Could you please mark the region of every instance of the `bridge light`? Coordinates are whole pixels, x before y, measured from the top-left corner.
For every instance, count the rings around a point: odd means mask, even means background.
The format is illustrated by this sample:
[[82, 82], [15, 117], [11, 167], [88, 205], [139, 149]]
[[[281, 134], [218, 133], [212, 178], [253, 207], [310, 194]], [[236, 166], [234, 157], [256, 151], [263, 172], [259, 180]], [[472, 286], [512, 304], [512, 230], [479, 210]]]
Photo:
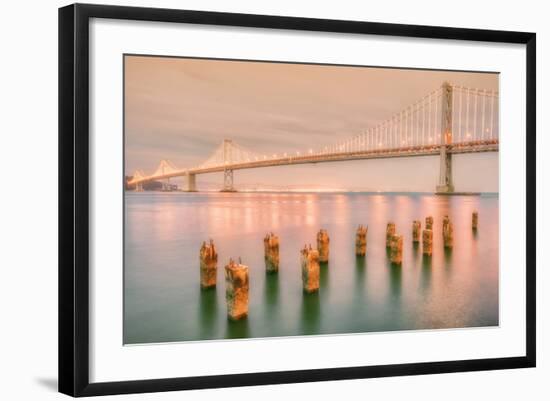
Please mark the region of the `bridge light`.
[[312, 154], [313, 152], [313, 150], [311, 149], [309, 149], [309, 153]]
[[299, 157], [300, 153], [298, 150], [296, 153]]

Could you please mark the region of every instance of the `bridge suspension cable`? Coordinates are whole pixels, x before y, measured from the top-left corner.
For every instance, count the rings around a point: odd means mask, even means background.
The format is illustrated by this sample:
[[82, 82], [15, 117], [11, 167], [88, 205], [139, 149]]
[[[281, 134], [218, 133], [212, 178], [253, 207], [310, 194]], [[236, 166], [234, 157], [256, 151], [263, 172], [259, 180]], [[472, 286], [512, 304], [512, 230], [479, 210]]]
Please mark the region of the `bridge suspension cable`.
[[180, 171], [173, 163], [168, 160], [163, 159], [155, 171], [152, 175], [153, 176], [162, 176], [174, 173]]
[[242, 146], [237, 144], [230, 140], [224, 140], [209, 157], [203, 163], [193, 168], [197, 169], [204, 168], [210, 168], [224, 166], [230, 166], [230, 165], [256, 161], [261, 160], [266, 158], [255, 152], [253, 152]]
[[[435, 90], [374, 126], [345, 141], [340, 141], [319, 149], [315, 154], [327, 154], [357, 152], [364, 152], [393, 149], [404, 149], [416, 147], [431, 146], [441, 143], [441, 118], [440, 114], [442, 97], [442, 88]], [[452, 116], [453, 128], [449, 144], [457, 144], [498, 140], [498, 92], [455, 85], [451, 85], [453, 101]]]

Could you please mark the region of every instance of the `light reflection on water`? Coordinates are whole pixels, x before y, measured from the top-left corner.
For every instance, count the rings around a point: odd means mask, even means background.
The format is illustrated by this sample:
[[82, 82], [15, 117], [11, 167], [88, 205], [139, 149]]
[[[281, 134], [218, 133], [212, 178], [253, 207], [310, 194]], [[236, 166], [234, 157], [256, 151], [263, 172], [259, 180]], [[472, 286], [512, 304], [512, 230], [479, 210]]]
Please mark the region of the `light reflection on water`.
[[[124, 343], [132, 343], [345, 333], [397, 330], [485, 326], [498, 325], [498, 195], [444, 197], [424, 194], [379, 194], [213, 193], [128, 193], [126, 194]], [[250, 298], [248, 319], [232, 323], [226, 319], [223, 267], [230, 257], [240, 257], [250, 268]], [[316, 232], [325, 227], [330, 235], [330, 262], [321, 266], [320, 291], [316, 294], [302, 294], [299, 255], [299, 248], [307, 243], [315, 244]], [[201, 242], [212, 237], [219, 251], [218, 288], [205, 291], [199, 287], [199, 250]], [[412, 244], [412, 220], [423, 220], [428, 214], [434, 217], [434, 252], [432, 257], [422, 256], [421, 247]], [[391, 266], [385, 246], [385, 230], [387, 221], [395, 221], [398, 233], [404, 236], [403, 267]], [[280, 272], [275, 275], [266, 275], [263, 256], [263, 237], [270, 230], [280, 237]], [[366, 258], [356, 258], [354, 254], [355, 229], [360, 223], [369, 226]], [[449, 214], [454, 226], [454, 250], [444, 251], [442, 241], [442, 217]], [[477, 233], [471, 230], [471, 213], [474, 209], [479, 211], [479, 228]]]

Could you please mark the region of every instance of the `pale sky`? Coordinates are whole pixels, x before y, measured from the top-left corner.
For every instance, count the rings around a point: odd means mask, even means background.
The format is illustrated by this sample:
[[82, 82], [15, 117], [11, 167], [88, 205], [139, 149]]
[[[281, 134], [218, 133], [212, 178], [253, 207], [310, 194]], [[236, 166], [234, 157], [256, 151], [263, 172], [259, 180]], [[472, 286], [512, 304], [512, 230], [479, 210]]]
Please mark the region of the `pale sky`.
[[[196, 165], [207, 159], [225, 137], [260, 154], [305, 151], [352, 137], [381, 122], [440, 86], [446, 80], [455, 84], [490, 90], [498, 90], [498, 74], [308, 65], [275, 63], [125, 56], [125, 152], [126, 174], [130, 175], [138, 168], [152, 174], [161, 159], [168, 159], [180, 169]], [[434, 156], [395, 159], [371, 160], [267, 168], [235, 171], [235, 185], [243, 184], [290, 185], [297, 187], [301, 185], [388, 191], [434, 191], [439, 172], [439, 159]], [[454, 156], [453, 174], [456, 191], [498, 192], [498, 153]], [[197, 176], [199, 190], [202, 183], [223, 183], [223, 173]]]

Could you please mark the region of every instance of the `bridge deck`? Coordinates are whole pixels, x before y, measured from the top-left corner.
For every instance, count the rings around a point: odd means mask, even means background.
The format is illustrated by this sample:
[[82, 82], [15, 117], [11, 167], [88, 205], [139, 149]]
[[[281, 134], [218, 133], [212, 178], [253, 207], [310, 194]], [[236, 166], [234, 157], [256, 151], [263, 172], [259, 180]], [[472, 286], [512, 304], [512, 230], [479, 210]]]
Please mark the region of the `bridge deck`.
[[[236, 170], [291, 165], [332, 162], [372, 159], [439, 155], [441, 149], [441, 145], [429, 145], [415, 146], [393, 149], [383, 149], [333, 153], [320, 153], [308, 154], [300, 156], [291, 156], [261, 160], [257, 160], [238, 163], [227, 165], [219, 165], [194, 169], [185, 169], [171, 172], [164, 174], [144, 177], [137, 180], [132, 180], [127, 183], [133, 185], [146, 182], [190, 175], [194, 175], [218, 172], [222, 172], [226, 170]], [[482, 141], [472, 141], [447, 145], [447, 152], [454, 154], [469, 153], [492, 152], [498, 151], [499, 145], [498, 140], [486, 140]]]

